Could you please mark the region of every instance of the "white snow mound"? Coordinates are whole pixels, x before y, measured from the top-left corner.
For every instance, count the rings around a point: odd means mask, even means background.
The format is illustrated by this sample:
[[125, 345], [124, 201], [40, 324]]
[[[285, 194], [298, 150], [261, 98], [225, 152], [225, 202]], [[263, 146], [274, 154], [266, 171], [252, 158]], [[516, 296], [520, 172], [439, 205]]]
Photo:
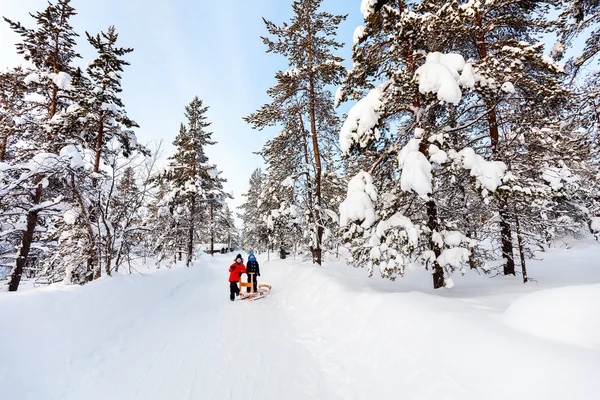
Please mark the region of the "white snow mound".
[[587, 348], [600, 349], [600, 284], [573, 286], [545, 290], [523, 296], [515, 300], [504, 314], [504, 322], [514, 329], [537, 336]]

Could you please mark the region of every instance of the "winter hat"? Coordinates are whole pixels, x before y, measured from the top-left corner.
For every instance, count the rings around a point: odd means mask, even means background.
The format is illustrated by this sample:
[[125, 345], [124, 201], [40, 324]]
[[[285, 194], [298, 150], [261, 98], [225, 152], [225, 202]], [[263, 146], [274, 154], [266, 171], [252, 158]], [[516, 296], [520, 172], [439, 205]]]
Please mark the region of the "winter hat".
[[235, 258], [236, 261], [238, 258], [242, 260], [243, 260], [243, 258], [241, 254], [238, 254]]

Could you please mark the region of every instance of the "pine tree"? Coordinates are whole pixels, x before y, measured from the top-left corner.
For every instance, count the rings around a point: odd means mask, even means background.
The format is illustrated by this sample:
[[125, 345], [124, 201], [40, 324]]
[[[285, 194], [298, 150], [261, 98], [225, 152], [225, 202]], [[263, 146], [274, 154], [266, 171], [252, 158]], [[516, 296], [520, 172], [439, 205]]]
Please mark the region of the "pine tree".
[[[332, 53], [343, 46], [334, 39], [338, 24], [347, 17], [319, 11], [322, 0], [297, 0], [292, 3], [294, 14], [290, 23], [285, 23], [281, 26], [269, 21], [264, 20], [268, 31], [275, 39], [263, 38], [263, 42], [269, 47], [267, 51], [283, 55], [287, 58], [291, 69], [285, 72], [280, 71], [276, 73], [277, 85], [267, 91], [273, 101], [244, 119], [258, 129], [268, 126], [279, 125], [284, 128], [282, 134], [288, 137], [295, 136], [292, 144], [283, 147], [279, 151], [291, 157], [300, 150], [303, 157], [304, 191], [306, 195], [308, 215], [307, 236], [314, 263], [321, 264], [322, 259], [324, 226], [323, 221], [323, 190], [322, 177], [326, 160], [334, 155], [324, 153], [325, 143], [333, 141], [338, 128], [338, 121], [333, 108], [333, 98], [327, 86], [339, 84], [345, 71], [341, 64], [342, 59]], [[265, 145], [265, 151], [269, 151], [269, 145]]]
[[5, 162], [15, 158], [17, 154], [11, 154], [17, 150], [13, 148], [12, 143], [18, 137], [24, 137], [25, 135], [21, 128], [25, 121], [23, 117], [25, 113], [25, 101], [24, 96], [26, 91], [26, 87], [24, 82], [25, 74], [22, 68], [19, 67], [0, 74], [0, 162]]
[[[70, 0], [58, 0], [56, 4], [50, 3], [45, 11], [32, 14], [37, 29], [26, 29], [21, 23], [5, 19], [13, 30], [22, 37], [22, 42], [17, 44], [17, 51], [36, 68], [25, 78], [29, 91], [42, 95], [46, 102], [29, 102], [26, 107], [34, 118], [24, 118], [30, 122], [25, 126], [32, 131], [36, 141], [30, 144], [30, 156], [43, 149], [58, 152], [60, 145], [54, 141], [52, 123], [59, 109], [65, 106], [69, 96], [72, 69], [71, 62], [80, 56], [74, 50], [76, 34], [69, 23], [69, 19], [76, 14], [74, 8], [69, 5]], [[29, 195], [27, 199], [23, 199], [22, 207], [28, 208], [18, 255], [9, 284], [9, 291], [17, 291], [34, 239], [39, 216], [43, 203], [44, 193], [53, 188], [44, 189], [43, 181], [50, 179], [40, 173], [29, 175], [35, 181], [28, 186]]]
[[432, 271], [434, 289], [452, 285], [447, 276], [472, 259], [474, 244], [455, 210], [460, 210], [471, 196], [467, 183], [472, 181], [473, 186], [484, 198], [500, 186], [504, 168], [503, 163], [487, 162], [473, 151], [467, 139], [471, 125], [463, 110], [468, 109], [467, 92], [475, 85], [472, 65], [465, 62], [462, 55], [441, 53], [434, 36], [438, 29], [436, 16], [422, 9], [420, 4], [409, 6], [402, 1], [382, 6], [378, 11], [368, 6], [363, 9], [366, 25], [355, 30], [354, 65], [337, 97], [342, 100], [352, 97], [361, 99], [350, 111], [342, 129], [340, 138], [343, 151], [350, 155], [350, 170], [359, 171], [350, 182], [346, 199], [340, 208], [343, 236], [353, 250], [352, 264], [368, 265], [371, 274], [376, 265], [383, 276], [392, 279], [404, 273], [405, 266], [412, 262], [419, 262]]
[[[398, 173], [393, 162], [394, 155], [416, 139], [420, 140], [419, 152], [432, 161], [433, 198], [426, 203], [429, 232], [457, 229], [469, 240], [469, 263], [472, 268], [481, 265], [471, 239], [485, 235], [486, 222], [498, 213], [505, 274], [515, 274], [512, 233], [514, 228], [525, 282], [525, 248], [527, 238], [537, 241], [551, 226], [573, 232], [580, 228], [581, 210], [572, 200], [581, 195], [581, 190], [554, 190], [549, 173], [562, 166], [566, 184], [578, 179], [570, 173], [586, 173], [581, 163], [582, 139], [573, 130], [568, 131], [558, 122], [565, 116], [561, 112], [568, 104], [571, 94], [562, 85], [562, 68], [543, 55], [543, 48], [535, 38], [549, 26], [540, 16], [547, 10], [543, 2], [491, 1], [472, 3], [432, 1], [387, 3], [377, 10], [367, 4], [364, 10], [367, 27], [359, 27], [355, 33], [354, 60], [355, 67], [349, 74], [339, 99], [361, 98], [369, 88], [369, 94], [348, 118], [349, 130], [342, 138], [343, 149], [356, 152], [355, 165], [368, 166], [374, 184], [391, 198], [399, 194], [392, 181]], [[453, 91], [451, 85], [440, 91], [436, 86], [443, 82], [439, 65], [436, 73], [428, 74], [430, 61], [448, 67], [461, 86]], [[496, 182], [492, 187], [477, 175], [477, 170], [490, 168], [500, 159], [509, 171], [491, 176]], [[434, 266], [434, 287], [440, 287], [440, 272], [444, 265]], [[426, 94], [437, 91], [437, 98], [451, 105], [433, 104]], [[397, 133], [384, 123], [392, 119], [397, 120]], [[563, 217], [567, 209], [573, 217], [570, 228]], [[430, 246], [437, 260], [442, 256], [442, 249]], [[408, 127], [419, 129], [419, 137], [411, 137]], [[407, 202], [400, 200], [390, 210], [406, 207]], [[423, 146], [424, 139], [432, 130], [435, 135], [426, 139], [432, 145]], [[369, 176], [363, 177], [362, 187], [371, 185]], [[470, 58], [467, 64], [461, 56], [447, 52], [459, 53]], [[455, 151], [462, 157], [462, 163], [456, 163]], [[482, 207], [476, 199], [481, 196], [486, 200]], [[539, 223], [543, 212], [548, 222]], [[418, 91], [412, 80], [414, 76], [419, 84]], [[371, 90], [377, 80], [384, 83]], [[399, 176], [402, 182], [405, 174], [404, 167]], [[435, 237], [431, 234], [429, 241], [435, 245]], [[444, 195], [435, 199], [436, 191]], [[371, 190], [373, 200], [378, 196]], [[406, 161], [399, 155], [400, 164]]]
[[[174, 143], [176, 150], [169, 158], [169, 165], [160, 178], [161, 189], [165, 191], [163, 204], [168, 210], [169, 216], [168, 220], [169, 230], [161, 225], [157, 227], [165, 236], [160, 240], [162, 251], [175, 249], [174, 245], [180, 238], [185, 237], [186, 266], [191, 264], [199, 236], [203, 239], [209, 238], [212, 252], [215, 237], [216, 221], [223, 211], [224, 201], [228, 196], [223, 189], [223, 183], [227, 181], [221, 177], [215, 165], [210, 164], [205, 152], [205, 147], [216, 143], [211, 138], [213, 132], [207, 131], [211, 124], [207, 120], [206, 113], [208, 109], [197, 96], [185, 109], [185, 115], [188, 121], [187, 125], [182, 124]], [[179, 248], [175, 251], [180, 253], [185, 249]], [[208, 231], [203, 228], [208, 224]]]
[[266, 225], [259, 210], [260, 202], [260, 196], [263, 190], [265, 176], [260, 168], [256, 168], [249, 179], [249, 188], [247, 193], [243, 194], [245, 201], [239, 208], [241, 212], [239, 215], [243, 225], [242, 231], [243, 241], [243, 250], [248, 251], [259, 253], [267, 249], [268, 234]]

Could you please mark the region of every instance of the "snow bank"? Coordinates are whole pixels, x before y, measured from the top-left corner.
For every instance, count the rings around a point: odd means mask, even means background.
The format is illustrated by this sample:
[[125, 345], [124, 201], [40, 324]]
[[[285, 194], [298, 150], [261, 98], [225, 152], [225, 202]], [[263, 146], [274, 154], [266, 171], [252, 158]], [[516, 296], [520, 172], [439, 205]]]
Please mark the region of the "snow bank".
[[504, 320], [510, 327], [532, 335], [589, 348], [600, 350], [600, 284], [574, 286], [545, 290], [523, 296], [514, 301], [504, 315]]
[[[497, 279], [471, 274], [456, 278], [462, 282], [450, 291], [431, 290], [431, 276], [425, 271], [412, 273], [393, 282], [376, 278], [365, 280], [363, 271], [333, 263], [326, 264], [324, 268], [296, 263], [275, 261], [270, 266], [283, 274], [287, 270], [294, 276], [292, 281], [273, 281], [281, 290], [281, 306], [286, 308], [308, 351], [319, 359], [324, 371], [329, 371], [339, 379], [338, 397], [350, 399], [397, 399], [400, 388], [402, 398], [411, 399], [501, 400], [522, 399], [562, 400], [566, 398], [593, 400], [600, 387], [596, 372], [600, 369], [600, 355], [597, 351], [545, 341], [509, 327], [498, 318], [503, 308], [514, 301], [515, 292], [536, 290], [539, 286], [520, 284], [519, 278]], [[545, 280], [544, 285], [556, 283], [573, 273], [560, 265], [554, 270], [557, 274], [554, 280]], [[549, 262], [539, 263], [531, 265], [533, 274], [540, 277], [551, 266]], [[585, 307], [589, 300], [581, 297], [571, 303], [572, 307]], [[588, 325], [588, 335], [600, 336], [600, 330]], [[587, 253], [587, 257], [600, 254], [597, 245], [594, 253]], [[597, 274], [578, 279], [600, 279]], [[560, 257], [562, 263], [569, 257]]]
[[[572, 250], [551, 249], [546, 260], [529, 263], [531, 275], [539, 279], [539, 285], [522, 285], [519, 277], [490, 278], [476, 274], [455, 277], [462, 282], [451, 291], [433, 291], [430, 272], [421, 269], [395, 282], [366, 278], [363, 271], [326, 258], [323, 267], [289, 260], [266, 261], [266, 256], [259, 255], [262, 282], [274, 286], [270, 296], [252, 303], [229, 302], [227, 277], [232, 254], [202, 257], [193, 267], [100, 279], [82, 287], [57, 286], [26, 292], [0, 293], [0, 319], [3, 323], [0, 344], [0, 384], [4, 398], [24, 400], [55, 399], [67, 400], [144, 399], [156, 400], [249, 398], [272, 399], [411, 399], [504, 400], [509, 399], [596, 400], [599, 390], [600, 350], [582, 343], [600, 337], [600, 331], [594, 323], [599, 300], [600, 270], [594, 262], [600, 254], [600, 246], [590, 241], [584, 246], [572, 243]], [[538, 323], [557, 331], [560, 323], [577, 325], [586, 338], [577, 337], [575, 346], [541, 338], [505, 324], [508, 306], [521, 316], [519, 327], [530, 322], [522, 319], [535, 317], [552, 306], [556, 321], [538, 319]], [[537, 293], [517, 296], [554, 285], [579, 284], [584, 281], [596, 284], [541, 291], [542, 299], [532, 300]], [[444, 239], [456, 244], [457, 235], [446, 231]], [[587, 314], [590, 318], [568, 316], [569, 310]]]

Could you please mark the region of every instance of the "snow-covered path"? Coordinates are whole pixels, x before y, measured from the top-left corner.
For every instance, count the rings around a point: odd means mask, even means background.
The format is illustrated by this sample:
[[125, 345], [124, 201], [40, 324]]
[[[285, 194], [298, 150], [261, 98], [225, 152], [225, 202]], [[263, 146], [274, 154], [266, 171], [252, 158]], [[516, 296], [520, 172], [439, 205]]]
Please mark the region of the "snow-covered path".
[[273, 313], [268, 303], [231, 302], [228, 298], [228, 284], [223, 280], [225, 267], [219, 270], [196, 267], [189, 270], [189, 277], [173, 289], [156, 308], [135, 320], [130, 330], [96, 350], [103, 356], [90, 365], [84, 359], [81, 368], [88, 367], [91, 378], [66, 393], [65, 398], [82, 399], [93, 393], [104, 399], [204, 399], [287, 398], [287, 393], [295, 393], [295, 398], [330, 398], [329, 393], [318, 385], [320, 375], [317, 363], [294, 338], [294, 333], [288, 331], [290, 327], [282, 313]]
[[[105, 279], [83, 287], [51, 288], [16, 294], [0, 293], [0, 317], [3, 322], [0, 344], [0, 390], [11, 399], [103, 399], [434, 399], [565, 399], [595, 399], [600, 387], [600, 338], [600, 271], [595, 268], [569, 271], [570, 284], [591, 284], [551, 289], [558, 282], [549, 271], [562, 271], [546, 263], [543, 269], [533, 265], [531, 269], [544, 283], [543, 287], [518, 285], [513, 278], [494, 280], [477, 276], [458, 282], [453, 291], [438, 292], [428, 291], [429, 277], [417, 274], [398, 283], [365, 278], [364, 271], [336, 265], [319, 268], [291, 261], [262, 263], [263, 280], [274, 287], [271, 297], [255, 302], [228, 301], [227, 268], [231, 256], [218, 256], [213, 259], [204, 256], [193, 267], [159, 271], [143, 275]], [[588, 247], [572, 253], [557, 251], [552, 257], [554, 264], [579, 258], [587, 265], [600, 254], [600, 247]], [[552, 310], [549, 317], [530, 328], [525, 322], [545, 313], [544, 306]], [[570, 313], [568, 329], [557, 329]]]
[[[253, 302], [229, 301], [226, 269], [230, 259], [219, 257], [213, 266], [202, 265], [157, 273], [135, 278], [118, 278], [121, 282], [100, 281], [91, 291], [67, 289], [67, 293], [56, 291], [43, 293], [52, 299], [41, 307], [49, 307], [40, 330], [55, 325], [51, 330], [62, 349], [52, 349], [52, 334], [44, 346], [34, 343], [35, 351], [9, 351], [7, 359], [14, 359], [30, 374], [15, 383], [3, 382], [5, 367], [13, 369], [14, 365], [3, 364], [0, 370], [0, 387], [13, 386], [19, 399], [224, 399], [337, 398], [323, 381], [324, 375], [315, 359], [297, 339], [297, 333], [285, 314], [276, 310], [276, 302], [258, 301]], [[61, 315], [60, 309], [77, 302], [88, 306], [89, 316]], [[44, 357], [50, 365], [31, 369], [31, 365], [36, 366], [40, 351], [51, 352]], [[0, 304], [0, 311], [10, 312], [12, 299]], [[106, 306], [112, 306], [116, 319], [112, 318]], [[85, 315], [86, 306], [76, 308]], [[103, 294], [113, 298], [104, 299], [95, 294]], [[29, 383], [40, 380], [44, 385]], [[90, 319], [98, 321], [89, 326]], [[31, 328], [30, 321], [24, 329]], [[112, 286], [103, 291], [104, 285]]]

